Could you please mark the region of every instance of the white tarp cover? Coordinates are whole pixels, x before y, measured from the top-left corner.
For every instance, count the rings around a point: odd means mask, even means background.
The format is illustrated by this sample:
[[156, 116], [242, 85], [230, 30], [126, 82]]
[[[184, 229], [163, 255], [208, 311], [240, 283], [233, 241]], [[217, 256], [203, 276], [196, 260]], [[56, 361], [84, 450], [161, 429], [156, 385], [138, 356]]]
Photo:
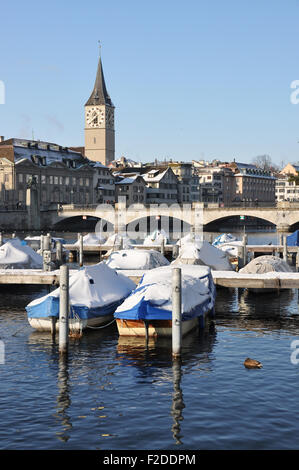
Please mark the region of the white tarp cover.
[[18, 239], [12, 239], [0, 247], [0, 269], [42, 269], [43, 265], [43, 261], [42, 257], [26, 244]]
[[221, 244], [230, 242], [235, 241], [238, 239], [233, 235], [229, 233], [224, 233], [215, 238], [212, 244], [214, 246], [215, 246], [222, 245]]
[[104, 245], [109, 246], [122, 246], [127, 249], [131, 247], [134, 243], [134, 241], [129, 238], [126, 234], [122, 235], [121, 235], [117, 233], [108, 237], [108, 238], [104, 244]]
[[268, 255], [263, 255], [265, 256], [260, 256], [256, 258], [249, 262], [246, 266], [239, 270], [239, 273], [258, 274], [262, 274], [270, 272], [292, 272], [291, 268], [285, 261], [280, 258], [276, 256]]
[[122, 250], [111, 253], [106, 263], [109, 267], [116, 269], [135, 269], [139, 270], [146, 269], [144, 270], [156, 268], [160, 266], [165, 266], [170, 264], [168, 260], [159, 252], [155, 250], [150, 250], [132, 249], [130, 250]]
[[171, 263], [174, 264], [195, 264], [208, 266], [214, 270], [231, 270], [233, 269], [228, 259], [226, 254], [206, 241], [202, 241], [200, 237], [189, 234], [182, 238], [178, 243], [180, 246], [179, 255], [176, 260]]
[[217, 248], [225, 252], [229, 255], [231, 256], [238, 257], [240, 249], [239, 249], [242, 245], [243, 244], [242, 241], [235, 240], [237, 241], [234, 241], [226, 243], [222, 243], [221, 245], [217, 245]]
[[[106, 238], [104, 236], [98, 235], [95, 233], [89, 233], [84, 236], [83, 237], [83, 245], [100, 245], [105, 243], [106, 242]], [[78, 240], [73, 244], [75, 245], [79, 245], [79, 240]]]
[[163, 229], [161, 230], [156, 230], [151, 234], [146, 237], [145, 236], [144, 243], [142, 243], [146, 246], [157, 245], [161, 245], [164, 240], [164, 244], [167, 244], [168, 238], [166, 233]]
[[[138, 304], [143, 301], [150, 301], [152, 306], [156, 306], [164, 310], [172, 311], [172, 266], [165, 266], [151, 270], [145, 274], [134, 292], [128, 297], [124, 301], [117, 309], [115, 313], [121, 313], [132, 309]], [[181, 267], [181, 276], [182, 282], [181, 286], [182, 300], [182, 312], [189, 312], [195, 307], [202, 304], [211, 297], [211, 304], [209, 308], [213, 307], [215, 296], [215, 287], [213, 282], [211, 282], [210, 268], [203, 266], [195, 266], [185, 265]]]
[[[134, 282], [127, 277], [110, 268], [103, 262], [94, 265], [85, 267], [70, 276], [69, 283], [69, 299], [70, 305], [83, 306], [90, 308], [95, 308], [107, 305], [117, 301], [127, 296], [136, 286]], [[47, 297], [54, 297], [58, 298], [60, 294], [60, 287], [49, 294], [40, 298], [34, 300], [26, 306], [29, 308], [44, 302]]]

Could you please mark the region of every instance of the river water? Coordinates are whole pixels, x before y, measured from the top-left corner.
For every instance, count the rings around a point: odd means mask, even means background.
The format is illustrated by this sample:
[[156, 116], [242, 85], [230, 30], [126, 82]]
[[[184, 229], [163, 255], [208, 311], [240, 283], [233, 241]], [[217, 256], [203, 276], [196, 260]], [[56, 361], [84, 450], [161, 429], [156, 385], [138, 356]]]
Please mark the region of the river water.
[[[275, 294], [252, 294], [242, 289], [218, 289], [214, 322], [204, 331], [194, 331], [184, 338], [181, 361], [172, 361], [170, 340], [150, 341], [146, 348], [144, 340], [119, 338], [115, 324], [101, 330], [88, 330], [80, 340], [71, 340], [67, 362], [59, 358], [57, 343], [53, 342], [49, 334], [37, 333], [29, 326], [24, 308], [29, 301], [46, 293], [45, 288], [5, 288], [0, 291], [0, 341], [5, 353], [0, 364], [0, 449], [112, 449], [144, 450], [223, 449], [298, 449], [299, 413], [297, 395], [299, 384], [299, 364], [291, 347], [293, 341], [299, 339], [298, 306], [298, 290], [291, 290]], [[263, 369], [249, 370], [242, 365], [246, 357], [251, 357], [263, 362]], [[267, 243], [271, 238], [275, 240], [276, 234], [260, 234], [255, 239], [253, 234], [250, 243]]]

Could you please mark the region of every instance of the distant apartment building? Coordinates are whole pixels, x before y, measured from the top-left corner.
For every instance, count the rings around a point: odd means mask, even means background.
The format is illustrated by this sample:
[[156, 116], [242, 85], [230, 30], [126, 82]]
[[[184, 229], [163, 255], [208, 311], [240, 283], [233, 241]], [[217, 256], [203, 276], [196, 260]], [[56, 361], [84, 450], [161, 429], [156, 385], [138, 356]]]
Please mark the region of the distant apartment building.
[[153, 168], [141, 174], [142, 177], [147, 187], [146, 191], [147, 195], [147, 203], [150, 204], [158, 203], [159, 204], [164, 203], [169, 204], [178, 203], [178, 178], [170, 167], [164, 168], [160, 168], [156, 167], [158, 168]]
[[118, 201], [121, 196], [125, 197], [127, 205], [135, 204], [139, 203], [144, 205], [146, 202], [146, 185], [143, 179], [140, 175], [136, 174], [130, 174], [128, 175], [122, 175], [116, 176], [115, 189], [115, 200]]
[[27, 185], [33, 177], [37, 185], [41, 206], [48, 206], [52, 204], [89, 204], [94, 202], [93, 178], [94, 172], [87, 159], [80, 153], [53, 143], [12, 138], [7, 140], [2, 138], [0, 142], [0, 204], [8, 207], [16, 205], [20, 207], [25, 206]]
[[94, 201], [95, 203], [99, 203], [114, 204], [115, 202], [115, 179], [111, 171], [108, 167], [104, 165], [99, 162], [90, 163], [90, 164], [94, 170], [93, 182], [94, 192], [95, 190]]
[[168, 165], [176, 176], [177, 178], [177, 190], [178, 190], [177, 194], [178, 202], [181, 203], [188, 202], [192, 202], [193, 198], [192, 191], [192, 163], [184, 162], [169, 162]]
[[205, 165], [194, 165], [194, 173], [198, 176], [199, 190], [199, 201], [207, 203], [217, 203], [227, 205], [235, 199], [235, 181], [234, 174], [231, 169], [219, 166]]
[[[299, 200], [299, 166], [294, 164], [288, 163], [280, 172], [277, 176], [276, 185], [276, 192], [275, 194], [277, 202], [285, 201], [289, 201], [298, 202]], [[297, 181], [292, 180], [292, 177], [298, 177]]]
[[258, 168], [254, 165], [237, 162], [233, 162], [226, 165], [227, 167], [232, 169], [235, 179], [235, 201], [240, 201], [247, 202], [245, 201], [268, 202], [275, 202], [275, 184], [276, 178], [272, 175], [271, 171], [265, 170]]

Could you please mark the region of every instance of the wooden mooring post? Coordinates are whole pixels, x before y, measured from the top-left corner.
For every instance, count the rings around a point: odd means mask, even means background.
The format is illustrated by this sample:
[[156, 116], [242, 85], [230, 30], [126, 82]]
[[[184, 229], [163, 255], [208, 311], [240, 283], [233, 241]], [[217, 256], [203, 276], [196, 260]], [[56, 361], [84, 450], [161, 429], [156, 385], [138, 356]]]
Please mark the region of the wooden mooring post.
[[172, 273], [172, 353], [173, 357], [179, 357], [181, 354], [182, 332], [181, 309], [181, 268], [173, 268]]
[[61, 241], [57, 240], [56, 245], [56, 263], [59, 268], [62, 264], [62, 255], [63, 257], [62, 250], [62, 245]]
[[283, 237], [283, 259], [286, 263], [288, 258], [287, 247], [287, 238], [285, 234]]
[[51, 237], [49, 234], [45, 236], [42, 235], [43, 240], [42, 245], [43, 249], [42, 253], [43, 261], [43, 271], [51, 271]]
[[60, 286], [59, 309], [59, 353], [65, 355], [68, 351], [69, 325], [69, 266], [65, 264], [60, 267]]
[[78, 234], [79, 246], [79, 266], [82, 267], [83, 265], [83, 236], [80, 232], [80, 234]]

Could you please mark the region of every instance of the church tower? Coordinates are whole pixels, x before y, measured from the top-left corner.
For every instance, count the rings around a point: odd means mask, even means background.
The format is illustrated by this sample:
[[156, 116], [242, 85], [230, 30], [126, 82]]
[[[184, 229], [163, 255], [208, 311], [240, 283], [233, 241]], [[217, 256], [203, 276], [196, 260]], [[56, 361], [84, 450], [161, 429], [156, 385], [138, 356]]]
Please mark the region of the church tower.
[[115, 142], [114, 119], [114, 107], [106, 88], [102, 66], [101, 55], [99, 59], [95, 84], [92, 92], [88, 100], [85, 105], [85, 156], [91, 160], [100, 162], [104, 165], [108, 165], [111, 161], [115, 159]]

